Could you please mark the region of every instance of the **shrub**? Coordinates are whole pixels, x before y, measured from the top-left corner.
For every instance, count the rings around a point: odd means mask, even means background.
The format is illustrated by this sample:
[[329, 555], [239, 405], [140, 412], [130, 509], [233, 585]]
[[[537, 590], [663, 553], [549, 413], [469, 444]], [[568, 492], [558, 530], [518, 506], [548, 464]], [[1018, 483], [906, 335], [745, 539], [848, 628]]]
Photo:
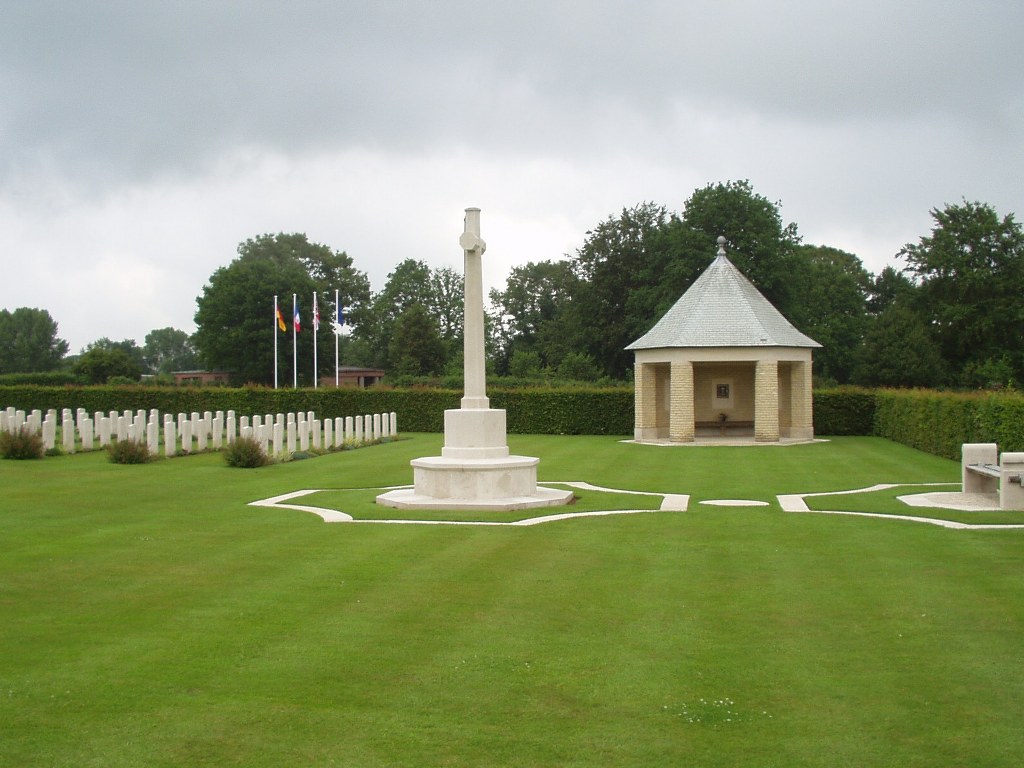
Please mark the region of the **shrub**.
[[147, 443], [130, 439], [116, 441], [106, 446], [110, 462], [120, 464], [141, 464], [149, 462], [152, 458]]
[[270, 463], [270, 459], [264, 451], [260, 442], [250, 437], [238, 437], [224, 451], [225, 460], [228, 466], [238, 468], [253, 468], [265, 466]]
[[15, 431], [0, 432], [0, 456], [6, 459], [22, 460], [43, 458], [44, 453], [44, 445], [41, 433], [37, 430], [32, 430], [26, 425]]

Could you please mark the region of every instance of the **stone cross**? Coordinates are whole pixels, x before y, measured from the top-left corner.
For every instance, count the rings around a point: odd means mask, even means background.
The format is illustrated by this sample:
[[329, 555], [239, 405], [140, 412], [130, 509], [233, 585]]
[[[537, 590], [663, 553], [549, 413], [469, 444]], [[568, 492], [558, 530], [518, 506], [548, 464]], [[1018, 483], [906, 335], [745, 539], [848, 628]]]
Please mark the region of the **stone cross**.
[[489, 409], [489, 400], [486, 395], [485, 373], [483, 293], [481, 257], [487, 246], [480, 236], [480, 208], [466, 208], [465, 212], [464, 231], [458, 240], [464, 251], [464, 396], [461, 401], [461, 409]]

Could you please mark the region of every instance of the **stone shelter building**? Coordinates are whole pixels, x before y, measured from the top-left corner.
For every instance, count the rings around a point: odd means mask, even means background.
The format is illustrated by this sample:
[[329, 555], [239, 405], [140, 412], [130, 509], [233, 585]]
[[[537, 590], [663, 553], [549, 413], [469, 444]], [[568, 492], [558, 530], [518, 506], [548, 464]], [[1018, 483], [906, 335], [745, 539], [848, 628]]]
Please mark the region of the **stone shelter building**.
[[726, 257], [724, 237], [719, 237], [717, 257], [651, 330], [626, 348], [635, 352], [635, 439], [639, 442], [693, 442], [696, 437], [745, 436], [760, 442], [777, 442], [784, 438], [805, 440], [813, 438], [812, 387], [812, 349], [822, 346], [796, 329]]

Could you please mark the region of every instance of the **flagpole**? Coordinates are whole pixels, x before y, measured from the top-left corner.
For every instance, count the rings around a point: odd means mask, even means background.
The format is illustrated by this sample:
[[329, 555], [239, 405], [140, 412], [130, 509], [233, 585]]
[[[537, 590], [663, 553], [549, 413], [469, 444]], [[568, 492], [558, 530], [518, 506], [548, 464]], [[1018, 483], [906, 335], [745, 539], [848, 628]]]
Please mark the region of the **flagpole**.
[[297, 389], [297, 329], [295, 320], [298, 316], [297, 297], [293, 292], [293, 388]]
[[319, 324], [319, 314], [316, 290], [313, 295], [313, 328], [314, 346], [313, 350], [314, 364], [314, 375], [313, 377], [314, 389], [318, 388], [318, 359], [317, 340]]
[[340, 327], [340, 314], [339, 289], [335, 289], [336, 309], [334, 329], [335, 343], [335, 358], [336, 380], [336, 388], [340, 387], [339, 351]]
[[278, 296], [274, 294], [274, 312], [273, 325], [274, 347], [274, 388], [278, 390], [278, 339], [277, 335], [278, 331], [278, 319], [279, 315], [278, 300]]

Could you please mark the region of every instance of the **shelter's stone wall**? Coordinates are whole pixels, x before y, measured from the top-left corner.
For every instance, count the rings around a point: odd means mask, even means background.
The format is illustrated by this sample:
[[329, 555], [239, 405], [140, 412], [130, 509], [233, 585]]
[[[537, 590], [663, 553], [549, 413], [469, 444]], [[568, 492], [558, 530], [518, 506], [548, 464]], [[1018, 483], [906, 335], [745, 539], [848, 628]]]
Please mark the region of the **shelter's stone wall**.
[[[728, 421], [753, 421], [755, 408], [754, 395], [754, 365], [748, 361], [743, 363], [699, 363], [695, 365], [694, 406], [695, 419], [699, 422], [718, 421], [721, 414], [725, 414]], [[728, 385], [729, 398], [719, 397], [718, 386], [722, 384]]]
[[657, 438], [657, 414], [658, 408], [656, 378], [656, 365], [636, 363], [634, 380], [635, 417], [634, 438], [638, 441], [653, 440]]
[[779, 399], [778, 362], [771, 360], [762, 360], [757, 363], [755, 378], [755, 441], [779, 441]]
[[676, 361], [671, 364], [671, 385], [669, 417], [670, 421], [669, 432], [669, 439], [678, 442], [690, 442], [694, 440], [695, 432], [694, 415], [695, 411], [694, 404], [694, 366], [688, 361]]

